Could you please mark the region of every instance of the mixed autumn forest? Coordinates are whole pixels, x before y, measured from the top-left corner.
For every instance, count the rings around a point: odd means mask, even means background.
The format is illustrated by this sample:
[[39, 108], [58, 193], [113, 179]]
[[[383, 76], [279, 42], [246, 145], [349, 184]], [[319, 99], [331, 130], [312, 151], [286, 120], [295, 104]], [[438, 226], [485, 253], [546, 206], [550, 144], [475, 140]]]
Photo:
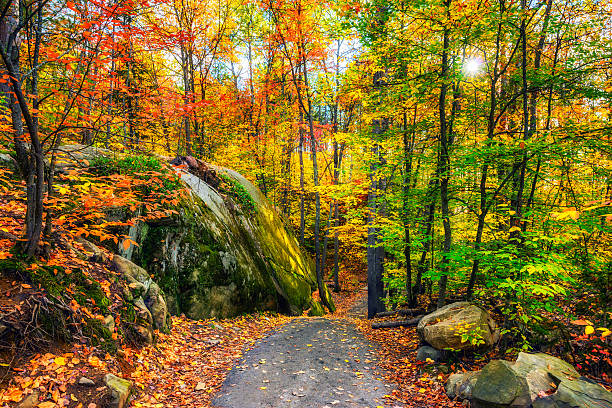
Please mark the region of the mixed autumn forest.
[[[37, 400], [43, 407], [76, 406], [68, 368], [88, 362], [94, 382], [98, 372], [121, 372], [142, 388], [135, 406], [205, 406], [213, 393], [200, 401], [145, 391], [152, 380], [169, 387], [176, 373], [153, 376], [139, 365], [171, 354], [184, 363], [195, 360], [181, 333], [206, 337], [206, 359], [207, 380], [182, 382], [217, 391], [242, 349], [303, 312], [356, 319], [359, 332], [383, 350], [378, 364], [398, 390], [390, 398], [407, 406], [454, 406], [440, 388], [450, 372], [479, 368], [494, 358], [515, 359], [519, 352], [544, 352], [566, 360], [589, 380], [611, 388], [612, 268], [612, 4], [608, 1], [536, 0], [3, 0], [0, 4], [0, 291], [0, 386], [7, 389], [0, 404], [19, 403], [41, 385]], [[258, 216], [271, 218], [296, 238], [299, 268], [313, 269], [306, 300], [294, 301], [287, 288], [272, 300], [258, 293], [252, 309], [223, 303], [222, 312], [207, 312], [180, 296], [187, 290], [179, 266], [171, 280], [156, 251], [170, 241], [169, 224], [190, 235], [198, 215], [185, 174], [193, 174], [219, 194], [232, 215], [275, 229]], [[457, 301], [469, 301], [490, 312], [499, 329], [493, 344], [472, 326], [457, 327], [461, 341], [474, 347], [445, 357], [444, 369], [406, 357], [418, 344], [415, 327], [423, 315]], [[172, 316], [158, 318], [143, 291], [152, 330], [138, 332], [138, 311], [125, 313], [128, 296], [120, 288], [121, 269], [114, 252], [148, 270]], [[226, 269], [228, 262], [208, 231], [178, 250], [179, 265], [196, 264], [185, 252], [194, 246]], [[193, 283], [208, 303], [233, 290], [241, 303], [246, 295], [214, 273]], [[250, 226], [240, 236], [249, 251], [266, 251], [268, 235], [259, 236]], [[375, 323], [350, 314], [361, 301], [369, 320], [398, 314], [400, 319]], [[32, 374], [59, 370], [55, 387]], [[152, 241], [136, 227], [144, 224], [164, 232]], [[219, 329], [217, 321], [242, 333], [241, 342]], [[284, 248], [289, 239], [273, 230], [273, 244]], [[99, 392], [81, 402], [102, 406]], [[158, 349], [137, 346], [157, 342]], [[285, 283], [276, 275], [276, 287]]]

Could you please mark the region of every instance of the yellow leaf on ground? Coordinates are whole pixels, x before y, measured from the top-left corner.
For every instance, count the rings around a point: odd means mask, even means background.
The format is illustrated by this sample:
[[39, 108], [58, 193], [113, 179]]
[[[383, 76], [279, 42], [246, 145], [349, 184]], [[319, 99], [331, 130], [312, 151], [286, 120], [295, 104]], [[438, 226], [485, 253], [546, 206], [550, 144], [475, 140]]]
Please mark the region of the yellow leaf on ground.
[[602, 337], [606, 337], [611, 334], [612, 334], [612, 331], [606, 328], [600, 328], [596, 329], [602, 331], [601, 336]]
[[56, 357], [54, 360], [55, 364], [62, 366], [66, 365], [66, 362], [65, 358], [61, 357]]
[[100, 367], [103, 365], [99, 358], [95, 356], [91, 356], [88, 358], [88, 362], [91, 366], [96, 367]]

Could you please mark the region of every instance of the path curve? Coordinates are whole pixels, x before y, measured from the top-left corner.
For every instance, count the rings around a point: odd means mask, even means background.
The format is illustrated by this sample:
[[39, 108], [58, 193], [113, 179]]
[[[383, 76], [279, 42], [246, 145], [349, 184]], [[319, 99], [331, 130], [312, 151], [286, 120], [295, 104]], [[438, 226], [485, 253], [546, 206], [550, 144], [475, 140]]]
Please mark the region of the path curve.
[[383, 383], [375, 366], [376, 350], [348, 320], [324, 318], [299, 318], [289, 323], [258, 343], [256, 347], [246, 353], [242, 360], [231, 370], [218, 395], [213, 401], [213, 406], [227, 408], [293, 407], [324, 408], [385, 407], [383, 396], [393, 388]]

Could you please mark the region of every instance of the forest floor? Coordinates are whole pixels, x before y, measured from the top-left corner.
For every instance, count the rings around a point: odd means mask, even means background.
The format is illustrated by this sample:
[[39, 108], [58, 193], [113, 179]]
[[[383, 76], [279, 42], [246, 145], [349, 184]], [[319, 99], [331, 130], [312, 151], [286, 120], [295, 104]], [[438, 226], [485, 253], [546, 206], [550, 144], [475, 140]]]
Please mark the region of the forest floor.
[[217, 395], [212, 401], [213, 407], [317, 407], [321, 408], [344, 407], [412, 407], [416, 408], [461, 406], [459, 402], [450, 401], [443, 392], [443, 385], [446, 375], [437, 372], [435, 368], [415, 361], [418, 339], [414, 329], [406, 328], [371, 330], [371, 321], [366, 319], [367, 307], [367, 290], [363, 288], [333, 295], [338, 308], [334, 314], [319, 318], [297, 318], [273, 330], [271, 335], [258, 341], [231, 370]]
[[[16, 407], [27, 398], [33, 406], [48, 408], [106, 408], [109, 396], [102, 377], [109, 372], [131, 380], [135, 385], [131, 407], [161, 408], [170, 406], [191, 408], [224, 407], [380, 407], [438, 408], [462, 406], [458, 402], [450, 401], [444, 393], [443, 384], [447, 376], [438, 372], [434, 366], [414, 361], [419, 340], [413, 328], [373, 330], [365, 315], [367, 303], [365, 290], [355, 287], [334, 295], [337, 312], [320, 318], [284, 316], [264, 313], [223, 320], [193, 320], [175, 316], [170, 334], [159, 333], [156, 344], [140, 348], [125, 347], [117, 357], [83, 345], [70, 345], [33, 356], [14, 367], [12, 375], [0, 375], [0, 407]], [[94, 381], [92, 386], [79, 385], [80, 376]]]

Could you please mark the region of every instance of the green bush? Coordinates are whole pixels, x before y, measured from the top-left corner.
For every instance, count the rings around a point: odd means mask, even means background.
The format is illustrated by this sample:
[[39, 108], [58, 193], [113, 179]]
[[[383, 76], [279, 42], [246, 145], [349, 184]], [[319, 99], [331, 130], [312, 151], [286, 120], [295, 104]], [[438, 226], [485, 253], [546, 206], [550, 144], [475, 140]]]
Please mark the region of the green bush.
[[160, 161], [157, 157], [144, 155], [128, 156], [116, 158], [101, 155], [95, 157], [91, 163], [91, 170], [94, 174], [101, 175], [121, 174], [128, 175], [150, 171], [162, 171], [162, 165]]
[[162, 173], [162, 177], [158, 177], [161, 183], [155, 186], [147, 185], [137, 187], [144, 196], [148, 196], [154, 192], [163, 192], [176, 190], [181, 188], [179, 177], [169, 171], [157, 157], [142, 155], [126, 156], [120, 158], [104, 156], [97, 156], [91, 161], [90, 172], [96, 176], [107, 176], [115, 174], [127, 175], [132, 176], [140, 180], [147, 180], [154, 176], [159, 176], [150, 173]]

